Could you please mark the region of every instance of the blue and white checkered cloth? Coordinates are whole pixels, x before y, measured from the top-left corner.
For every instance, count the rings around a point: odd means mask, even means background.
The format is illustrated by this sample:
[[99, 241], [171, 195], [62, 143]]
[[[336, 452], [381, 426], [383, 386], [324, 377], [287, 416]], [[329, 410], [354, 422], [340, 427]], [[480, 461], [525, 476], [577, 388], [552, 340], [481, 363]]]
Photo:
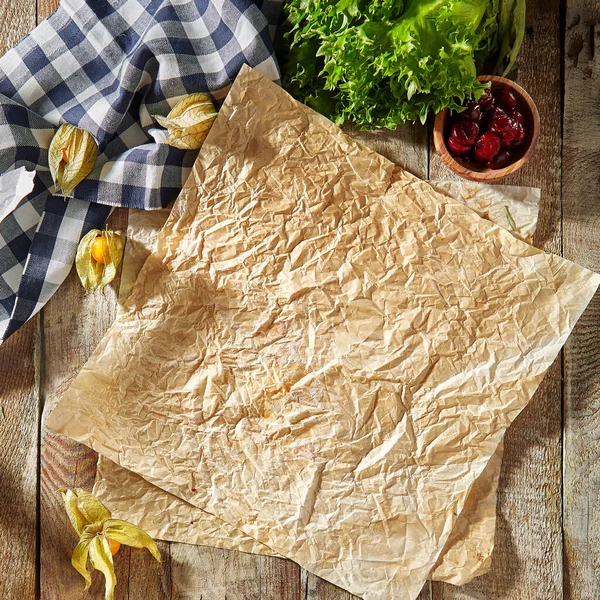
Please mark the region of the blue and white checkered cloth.
[[[165, 115], [182, 97], [194, 92], [210, 92], [216, 100], [222, 100], [242, 65], [247, 63], [275, 81], [280, 77], [271, 42], [279, 16], [279, 1], [270, 0], [63, 0], [57, 11], [0, 60], [0, 174], [22, 167], [35, 172], [34, 188], [0, 224], [0, 343], [43, 307], [70, 272], [80, 238], [92, 228], [101, 228], [114, 206], [153, 209], [164, 207], [178, 195], [196, 155], [166, 145], [166, 131], [157, 127], [152, 115]], [[100, 149], [96, 168], [67, 201], [50, 193], [53, 186], [46, 153], [57, 127], [65, 121], [84, 128], [94, 136]]]

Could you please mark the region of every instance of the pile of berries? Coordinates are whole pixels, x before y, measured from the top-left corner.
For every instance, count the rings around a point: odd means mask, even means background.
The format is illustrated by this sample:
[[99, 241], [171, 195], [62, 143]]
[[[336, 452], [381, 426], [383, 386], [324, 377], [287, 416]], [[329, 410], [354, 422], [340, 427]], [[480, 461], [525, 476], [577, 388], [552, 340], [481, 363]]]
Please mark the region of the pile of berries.
[[502, 168], [509, 164], [517, 147], [522, 144], [526, 136], [523, 114], [518, 110], [516, 96], [511, 90], [504, 88], [492, 92], [489, 87], [478, 101], [471, 100], [466, 103], [466, 110], [456, 115], [447, 140], [447, 146], [454, 155], [465, 160], [471, 160], [492, 169]]

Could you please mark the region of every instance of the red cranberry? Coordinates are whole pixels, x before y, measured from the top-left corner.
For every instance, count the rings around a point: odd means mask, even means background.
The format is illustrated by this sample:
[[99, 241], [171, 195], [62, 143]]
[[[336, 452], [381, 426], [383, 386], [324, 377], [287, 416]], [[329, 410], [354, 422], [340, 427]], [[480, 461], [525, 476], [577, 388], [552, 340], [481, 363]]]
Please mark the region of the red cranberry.
[[524, 122], [524, 118], [523, 114], [516, 110], [512, 110], [514, 111], [510, 112], [510, 117], [517, 122], [523, 124]]
[[473, 145], [477, 139], [479, 132], [479, 128], [477, 124], [472, 121], [464, 120], [457, 120], [452, 126], [450, 133], [450, 138], [454, 138], [456, 142], [462, 145]]
[[512, 120], [502, 108], [496, 108], [489, 121], [488, 129], [498, 134], [501, 138], [504, 144], [508, 144], [515, 138], [517, 122]]
[[496, 118], [507, 117], [507, 113], [503, 109], [499, 107], [495, 107], [489, 114], [488, 112], [488, 127], [492, 120]]
[[517, 100], [515, 94], [510, 90], [505, 88], [496, 92], [495, 95], [496, 104], [507, 112], [509, 112], [515, 109], [517, 105]]
[[459, 156], [463, 156], [469, 153], [473, 145], [466, 145], [462, 144], [453, 137], [449, 137], [447, 141], [448, 147], [450, 148], [451, 152]]
[[506, 148], [502, 148], [498, 153], [492, 160], [487, 162], [486, 165], [489, 168], [496, 169], [504, 167], [511, 159], [511, 151]]
[[492, 96], [490, 88], [486, 88], [484, 93], [478, 101], [479, 104], [482, 108], [484, 112], [489, 112], [495, 108], [495, 101], [493, 96]]
[[483, 118], [483, 111], [481, 106], [475, 101], [470, 101], [467, 105], [466, 110], [462, 114], [463, 117], [469, 120], [479, 123]]
[[475, 156], [478, 161], [486, 163], [492, 160], [498, 153], [501, 147], [501, 139], [499, 135], [491, 131], [487, 131], [482, 134], [475, 143]]
[[517, 146], [521, 144], [524, 140], [526, 136], [526, 132], [524, 127], [520, 122], [513, 121], [514, 124], [515, 134], [512, 141], [512, 146]]

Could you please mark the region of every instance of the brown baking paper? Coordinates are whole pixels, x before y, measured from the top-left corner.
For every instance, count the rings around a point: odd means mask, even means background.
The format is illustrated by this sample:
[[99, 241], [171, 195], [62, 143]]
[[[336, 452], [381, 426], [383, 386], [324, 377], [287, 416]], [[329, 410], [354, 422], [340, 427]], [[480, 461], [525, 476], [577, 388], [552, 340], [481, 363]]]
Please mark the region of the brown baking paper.
[[[138, 524], [154, 538], [264, 554], [273, 554], [269, 548], [260, 544], [212, 514], [205, 512], [149, 483], [140, 476], [99, 455], [94, 493], [109, 507], [115, 516]], [[494, 543], [496, 516], [496, 496], [502, 455], [501, 446], [475, 483], [450, 537], [429, 579], [462, 585], [489, 570]], [[526, 239], [532, 237], [537, 223], [540, 189], [502, 185], [491, 186], [473, 182], [431, 181], [434, 187], [478, 210], [484, 216], [504, 227], [508, 226], [505, 210], [509, 209], [517, 230], [509, 229], [513, 234]], [[137, 275], [148, 256], [155, 250], [157, 235], [171, 212], [170, 208], [157, 211], [130, 210], [126, 246], [122, 266], [119, 300], [122, 304], [130, 294]]]
[[[502, 185], [488, 185], [464, 180], [460, 181], [454, 181], [438, 180], [429, 182], [437, 191], [464, 203], [483, 217], [503, 227], [519, 238], [530, 243], [532, 242], [538, 220], [540, 197], [540, 192], [539, 188]], [[512, 218], [515, 228], [511, 227], [508, 216]]]
[[335, 125], [297, 102], [257, 73], [244, 67], [212, 127], [196, 165], [159, 238], [156, 252], [146, 260], [126, 306], [50, 417], [50, 426], [88, 445], [157, 486], [218, 517], [280, 555], [366, 599], [415, 598], [439, 558], [474, 485], [496, 451], [506, 427], [526, 405], [600, 282], [600, 276], [560, 258], [537, 250], [345, 136]]
[[[265, 555], [276, 555], [270, 548], [258, 542], [216, 516], [204, 511], [148, 482], [140, 476], [99, 455], [96, 478], [93, 491], [111, 511], [115, 517], [133, 522], [155, 538], [169, 541], [200, 545]], [[480, 476], [475, 482], [445, 546], [428, 579], [462, 585], [487, 572], [491, 563], [495, 534], [497, 490], [503, 451], [503, 441]]]
[[[537, 225], [539, 211], [540, 189], [532, 187], [500, 185], [489, 185], [467, 181], [436, 180], [428, 182], [439, 192], [461, 201], [484, 217], [505, 228], [521, 239], [531, 242]], [[119, 291], [119, 301], [122, 305], [130, 294], [142, 266], [147, 258], [154, 250], [159, 231], [164, 225], [171, 211], [171, 207], [163, 209], [150, 211], [130, 209], [128, 221], [126, 246], [122, 262], [121, 281]], [[516, 226], [514, 231], [507, 221], [506, 210], [508, 210]]]

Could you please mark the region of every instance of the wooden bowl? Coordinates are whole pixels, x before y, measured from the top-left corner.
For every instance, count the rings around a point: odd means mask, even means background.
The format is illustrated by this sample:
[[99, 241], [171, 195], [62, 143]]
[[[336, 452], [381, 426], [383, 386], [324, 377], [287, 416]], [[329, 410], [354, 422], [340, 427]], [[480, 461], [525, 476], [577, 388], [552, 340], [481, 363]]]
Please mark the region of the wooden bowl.
[[477, 78], [482, 82], [491, 82], [492, 91], [505, 88], [509, 88], [515, 95], [517, 99], [517, 109], [524, 115], [524, 124], [527, 134], [524, 141], [513, 154], [512, 162], [503, 168], [493, 169], [462, 159], [451, 154], [446, 144], [446, 139], [448, 135], [452, 120], [447, 108], [436, 115], [433, 132], [434, 144], [437, 151], [444, 164], [459, 176], [473, 181], [488, 182], [499, 180], [519, 170], [529, 159], [535, 148], [539, 136], [540, 128], [539, 113], [532, 99], [526, 91], [513, 81], [502, 77], [484, 75]]

